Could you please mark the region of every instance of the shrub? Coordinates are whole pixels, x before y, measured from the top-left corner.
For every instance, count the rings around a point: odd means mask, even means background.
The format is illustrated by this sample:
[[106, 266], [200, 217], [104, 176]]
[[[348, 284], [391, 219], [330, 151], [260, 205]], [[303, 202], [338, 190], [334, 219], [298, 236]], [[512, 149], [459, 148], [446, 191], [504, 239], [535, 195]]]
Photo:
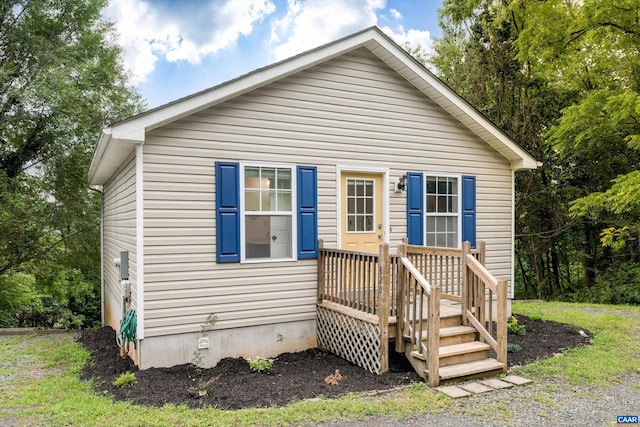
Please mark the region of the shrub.
[[255, 372], [264, 373], [268, 373], [272, 370], [273, 362], [271, 359], [267, 359], [259, 357], [255, 357], [257, 358], [248, 359], [248, 361], [251, 371]]
[[114, 379], [113, 385], [117, 387], [123, 387], [130, 386], [136, 384], [136, 378], [134, 373], [128, 372], [126, 372], [122, 374], [115, 380]]
[[515, 316], [511, 316], [507, 324], [507, 330], [509, 334], [518, 335], [526, 335], [526, 326], [522, 325], [519, 324], [517, 319]]
[[508, 343], [507, 346], [507, 352], [509, 353], [513, 353], [518, 352], [523, 349], [522, 348], [521, 346], [515, 343]]

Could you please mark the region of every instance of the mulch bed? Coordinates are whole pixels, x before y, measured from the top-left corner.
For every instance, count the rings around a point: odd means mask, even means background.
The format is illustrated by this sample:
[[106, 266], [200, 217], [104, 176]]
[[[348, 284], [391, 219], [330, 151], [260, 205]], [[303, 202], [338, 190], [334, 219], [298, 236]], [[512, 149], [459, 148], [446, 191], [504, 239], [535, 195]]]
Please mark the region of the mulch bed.
[[[80, 374], [81, 379], [92, 380], [97, 392], [110, 394], [117, 400], [126, 400], [140, 405], [159, 406], [166, 404], [182, 404], [192, 407], [210, 406], [222, 409], [237, 409], [249, 407], [282, 406], [294, 401], [318, 397], [333, 397], [350, 392], [381, 391], [421, 381], [404, 356], [390, 352], [390, 372], [380, 376], [372, 374], [330, 353], [317, 349], [294, 353], [284, 353], [275, 358], [271, 372], [267, 374], [252, 372], [243, 358], [228, 358], [221, 360], [214, 368], [197, 370], [191, 363], [167, 368], [155, 368], [139, 371], [130, 359], [120, 359], [115, 341], [115, 331], [108, 326], [97, 330], [84, 331], [78, 339], [91, 354], [91, 358]], [[524, 364], [540, 358], [551, 357], [565, 349], [587, 344], [591, 340], [582, 336], [574, 327], [554, 322], [533, 321], [523, 316], [517, 315], [519, 324], [526, 326], [526, 335], [521, 336], [509, 335], [509, 342], [521, 345], [521, 351], [507, 354], [509, 366]], [[125, 387], [115, 387], [112, 382], [121, 374], [128, 371], [135, 372], [136, 384]], [[203, 384], [207, 384], [205, 396], [198, 396]]]

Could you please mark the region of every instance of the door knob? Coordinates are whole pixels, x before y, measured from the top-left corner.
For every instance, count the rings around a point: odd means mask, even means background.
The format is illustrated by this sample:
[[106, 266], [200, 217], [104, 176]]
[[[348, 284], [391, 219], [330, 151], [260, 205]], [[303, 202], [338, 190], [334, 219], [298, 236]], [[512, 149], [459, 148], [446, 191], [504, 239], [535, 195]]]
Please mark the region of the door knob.
[[272, 238], [273, 241], [276, 241], [277, 240], [277, 236], [273, 235]]

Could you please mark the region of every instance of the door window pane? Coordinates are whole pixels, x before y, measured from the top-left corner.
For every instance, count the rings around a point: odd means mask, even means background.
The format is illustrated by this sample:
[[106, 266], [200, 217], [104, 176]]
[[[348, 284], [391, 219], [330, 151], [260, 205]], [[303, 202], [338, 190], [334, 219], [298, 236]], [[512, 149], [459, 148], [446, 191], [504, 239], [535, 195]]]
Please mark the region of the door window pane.
[[366, 179], [347, 179], [346, 188], [347, 186], [346, 198], [347, 232], [374, 232], [375, 211], [374, 181]]

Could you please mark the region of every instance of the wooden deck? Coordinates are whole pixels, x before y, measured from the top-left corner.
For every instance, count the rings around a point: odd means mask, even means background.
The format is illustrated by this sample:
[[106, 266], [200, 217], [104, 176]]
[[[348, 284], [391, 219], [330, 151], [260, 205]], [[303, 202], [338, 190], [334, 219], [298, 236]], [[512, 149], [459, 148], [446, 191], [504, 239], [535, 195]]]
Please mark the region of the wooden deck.
[[[331, 249], [325, 250], [320, 242], [320, 254], [318, 262], [318, 345], [374, 373], [383, 374], [388, 368], [389, 339], [394, 339], [396, 352], [404, 353], [416, 371], [432, 386], [449, 379], [470, 376], [492, 375], [506, 370], [506, 282], [496, 280], [484, 267], [484, 245], [479, 243], [479, 250], [472, 252], [467, 244], [460, 250], [430, 248], [401, 246], [397, 255], [390, 256], [386, 245], [381, 246], [380, 254], [367, 254]], [[497, 355], [496, 359], [490, 358], [488, 352], [493, 349]], [[497, 319], [497, 330], [494, 326], [493, 319]], [[424, 277], [432, 277], [434, 284]], [[442, 285], [449, 292], [442, 292]]]

